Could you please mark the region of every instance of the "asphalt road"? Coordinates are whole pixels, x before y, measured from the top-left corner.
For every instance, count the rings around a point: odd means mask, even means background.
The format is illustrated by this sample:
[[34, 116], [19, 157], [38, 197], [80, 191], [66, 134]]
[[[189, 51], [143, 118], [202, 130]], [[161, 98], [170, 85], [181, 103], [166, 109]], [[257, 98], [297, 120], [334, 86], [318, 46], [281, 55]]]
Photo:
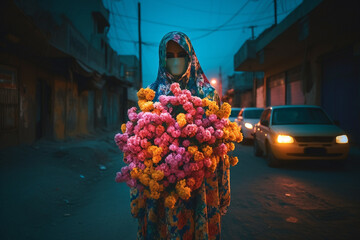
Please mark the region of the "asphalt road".
[[[0, 169], [1, 185], [0, 211], [1, 219], [0, 230], [2, 239], [77, 239], [95, 240], [100, 239], [136, 239], [137, 221], [130, 216], [129, 189], [124, 183], [114, 183], [115, 174], [121, 167], [121, 158], [111, 135], [100, 140], [95, 139], [78, 143], [59, 144], [55, 143], [28, 148], [16, 149], [0, 153], [3, 162]], [[239, 164], [231, 169], [231, 204], [227, 214], [222, 219], [222, 239], [359, 239], [360, 233], [360, 156], [358, 149], [350, 155], [348, 166], [342, 169], [327, 166], [326, 164], [313, 162], [288, 164], [281, 168], [271, 168], [267, 166], [265, 159], [252, 156], [252, 145], [238, 145], [234, 153], [239, 157]], [[99, 164], [106, 165], [106, 170], [99, 170]]]
[[348, 164], [343, 168], [338, 168], [326, 162], [297, 162], [287, 163], [280, 168], [269, 168], [264, 158], [253, 156], [252, 145], [238, 145], [235, 153], [240, 159], [238, 165], [231, 170], [231, 192], [232, 199], [230, 208], [227, 215], [222, 218], [222, 232], [223, 239], [360, 239], [360, 157], [358, 149], [352, 149]]

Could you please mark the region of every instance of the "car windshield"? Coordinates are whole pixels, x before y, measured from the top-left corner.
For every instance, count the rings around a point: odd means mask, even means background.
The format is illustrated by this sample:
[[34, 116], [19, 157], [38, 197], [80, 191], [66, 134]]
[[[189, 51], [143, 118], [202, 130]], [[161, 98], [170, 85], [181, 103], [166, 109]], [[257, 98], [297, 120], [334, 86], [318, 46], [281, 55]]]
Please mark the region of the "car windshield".
[[263, 111], [263, 109], [255, 109], [253, 110], [245, 110], [243, 113], [243, 117], [249, 119], [260, 119], [260, 117]]
[[240, 111], [240, 108], [239, 110], [237, 109], [233, 109], [232, 108], [230, 117], [232, 117], [236, 118], [238, 115]]
[[302, 107], [297, 107], [295, 108], [286, 108], [274, 109], [273, 112], [272, 124], [275, 125], [301, 124], [333, 124], [329, 118], [327, 116], [322, 109], [318, 108]]

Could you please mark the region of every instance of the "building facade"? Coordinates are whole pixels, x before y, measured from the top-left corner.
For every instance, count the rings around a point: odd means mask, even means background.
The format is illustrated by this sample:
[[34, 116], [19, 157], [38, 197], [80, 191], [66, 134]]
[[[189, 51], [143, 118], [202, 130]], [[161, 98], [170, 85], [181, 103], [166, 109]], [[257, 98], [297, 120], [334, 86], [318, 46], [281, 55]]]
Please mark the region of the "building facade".
[[358, 122], [360, 115], [360, 18], [358, 12], [360, 6], [358, 1], [314, 0], [305, 0], [279, 24], [266, 30], [256, 39], [245, 42], [234, 56], [234, 67], [236, 71], [264, 71], [264, 82], [256, 85], [258, 96], [262, 94], [262, 103], [256, 104], [265, 106], [291, 104], [308, 104], [322, 106], [333, 119], [339, 121], [341, 127], [347, 131], [353, 142], [360, 143], [360, 130]]
[[99, 129], [120, 128], [120, 124], [125, 121], [126, 117], [128, 88], [132, 86], [132, 79], [125, 79], [125, 73], [126, 65], [120, 61], [120, 56], [110, 47], [106, 36], [108, 27], [109, 12], [105, 9], [101, 0], [61, 1], [50, 0], [46, 1], [5, 0], [1, 3], [0, 14], [0, 133], [1, 147], [32, 143], [38, 139], [45, 138], [62, 140], [66, 138], [90, 133]]

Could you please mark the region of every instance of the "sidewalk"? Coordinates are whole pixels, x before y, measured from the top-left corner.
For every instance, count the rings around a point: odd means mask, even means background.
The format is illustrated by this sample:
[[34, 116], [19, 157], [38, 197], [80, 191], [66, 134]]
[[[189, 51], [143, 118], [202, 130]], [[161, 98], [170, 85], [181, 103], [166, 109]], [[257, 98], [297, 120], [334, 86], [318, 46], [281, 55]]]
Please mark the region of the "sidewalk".
[[104, 132], [99, 135], [91, 135], [84, 139], [79, 138], [61, 142], [41, 140], [30, 146], [23, 145], [0, 150], [0, 211], [1, 223], [0, 232], [7, 237], [2, 239], [32, 239], [37, 229], [40, 231], [50, 224], [56, 224], [56, 219], [71, 217], [74, 210], [84, 203], [86, 194], [95, 184], [105, 178], [115, 178], [116, 173], [122, 166], [122, 156], [113, 139], [116, 132]]

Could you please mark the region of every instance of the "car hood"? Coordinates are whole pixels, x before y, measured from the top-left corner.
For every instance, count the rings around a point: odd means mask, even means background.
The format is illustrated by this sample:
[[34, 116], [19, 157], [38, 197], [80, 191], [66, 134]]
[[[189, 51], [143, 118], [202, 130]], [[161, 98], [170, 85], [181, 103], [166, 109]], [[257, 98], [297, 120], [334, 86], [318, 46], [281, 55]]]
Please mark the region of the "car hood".
[[334, 136], [344, 134], [344, 132], [342, 129], [335, 125], [324, 125], [318, 124], [314, 125], [306, 124], [297, 124], [295, 125], [275, 125], [271, 126], [272, 130], [276, 132], [278, 134], [285, 134], [293, 136]]

